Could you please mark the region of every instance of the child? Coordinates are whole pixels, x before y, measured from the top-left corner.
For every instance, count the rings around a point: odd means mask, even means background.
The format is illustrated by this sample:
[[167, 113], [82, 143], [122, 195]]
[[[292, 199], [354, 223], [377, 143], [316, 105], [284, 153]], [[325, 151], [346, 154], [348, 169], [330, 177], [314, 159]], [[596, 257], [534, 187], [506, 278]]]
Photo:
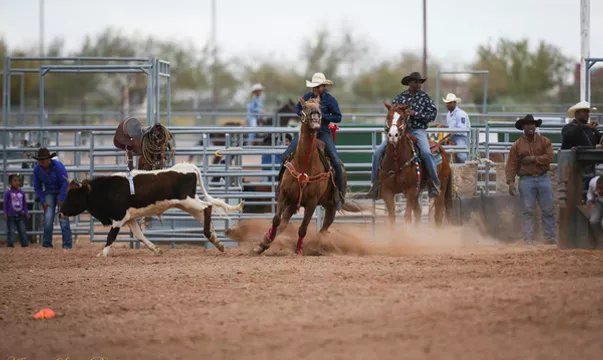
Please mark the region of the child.
[[28, 241], [26, 231], [25, 217], [29, 218], [25, 194], [21, 190], [21, 181], [19, 175], [15, 174], [11, 174], [8, 179], [11, 188], [5, 191], [4, 198], [4, 207], [3, 209], [8, 231], [7, 242], [8, 247], [14, 247], [14, 233], [16, 229], [19, 234], [22, 247], [28, 247]]

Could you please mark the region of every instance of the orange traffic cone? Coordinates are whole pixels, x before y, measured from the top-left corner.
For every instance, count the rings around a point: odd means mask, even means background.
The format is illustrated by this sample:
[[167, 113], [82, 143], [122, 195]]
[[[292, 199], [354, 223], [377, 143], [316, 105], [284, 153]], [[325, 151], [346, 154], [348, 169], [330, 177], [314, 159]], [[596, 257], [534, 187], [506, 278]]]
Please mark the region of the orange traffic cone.
[[50, 319], [55, 317], [56, 315], [54, 311], [52, 309], [48, 308], [43, 308], [34, 315], [34, 319]]

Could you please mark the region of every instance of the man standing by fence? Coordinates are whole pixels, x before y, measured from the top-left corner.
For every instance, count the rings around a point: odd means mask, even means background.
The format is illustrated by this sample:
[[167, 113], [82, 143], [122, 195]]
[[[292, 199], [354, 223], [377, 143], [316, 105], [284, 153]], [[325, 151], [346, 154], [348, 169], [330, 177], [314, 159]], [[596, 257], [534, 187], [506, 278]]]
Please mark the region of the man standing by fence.
[[[67, 192], [68, 183], [67, 172], [64, 166], [60, 161], [51, 159], [57, 155], [54, 153], [51, 154], [47, 148], [39, 148], [37, 155], [32, 157], [38, 161], [33, 171], [33, 184], [36, 196], [39, 200], [44, 212], [44, 226], [42, 247], [53, 248], [52, 240], [54, 218], [56, 213], [56, 209], [61, 207]], [[63, 246], [64, 249], [71, 249], [72, 245], [72, 234], [68, 217], [59, 216], [59, 221], [62, 234]]]
[[522, 207], [522, 229], [524, 241], [532, 245], [534, 238], [534, 215], [537, 201], [542, 211], [542, 221], [546, 244], [555, 244], [556, 228], [553, 203], [553, 192], [550, 178], [548, 173], [550, 165], [554, 157], [552, 144], [549, 139], [536, 133], [536, 128], [542, 125], [542, 119], [535, 120], [533, 115], [529, 114], [515, 122], [516, 129], [523, 130], [523, 135], [512, 145], [506, 166], [506, 178], [510, 195], [516, 196], [515, 179], [519, 175], [519, 190]]
[[[454, 94], [450, 92], [443, 100], [448, 110], [446, 117], [448, 127], [452, 129], [457, 129], [470, 130], [470, 121], [467, 113], [460, 108], [457, 104], [462, 100]], [[468, 133], [452, 133], [451, 138], [453, 145], [467, 147], [468, 141], [467, 143]], [[467, 159], [467, 152], [459, 152], [455, 154], [457, 163], [465, 163]]]

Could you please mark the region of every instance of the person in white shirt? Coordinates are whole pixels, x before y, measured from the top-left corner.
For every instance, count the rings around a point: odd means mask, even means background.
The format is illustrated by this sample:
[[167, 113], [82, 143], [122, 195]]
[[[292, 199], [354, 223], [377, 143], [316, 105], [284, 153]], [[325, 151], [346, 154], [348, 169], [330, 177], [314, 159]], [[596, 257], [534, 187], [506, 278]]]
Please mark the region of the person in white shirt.
[[[452, 93], [448, 93], [444, 99], [442, 99], [446, 105], [448, 112], [446, 116], [447, 123], [449, 128], [458, 129], [470, 129], [470, 121], [467, 113], [458, 107], [457, 104], [462, 100]], [[457, 146], [462, 146], [467, 147], [467, 133], [454, 133], [451, 137], [452, 142]], [[466, 152], [458, 152], [456, 155], [456, 162], [461, 163], [465, 163], [468, 155]]]
[[603, 226], [603, 221], [602, 223], [603, 215], [603, 177], [599, 176], [595, 176], [590, 180], [588, 188], [587, 197], [587, 206], [591, 212], [590, 219], [590, 224], [594, 226]]

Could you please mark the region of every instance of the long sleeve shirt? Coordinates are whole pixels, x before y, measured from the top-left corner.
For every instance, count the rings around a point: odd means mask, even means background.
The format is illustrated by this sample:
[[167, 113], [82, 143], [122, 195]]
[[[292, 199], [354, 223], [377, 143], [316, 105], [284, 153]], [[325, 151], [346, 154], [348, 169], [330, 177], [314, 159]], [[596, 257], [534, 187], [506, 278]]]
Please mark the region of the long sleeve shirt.
[[[536, 134], [533, 140], [529, 141], [527, 137], [523, 136], [516, 140], [511, 148], [506, 166], [506, 176], [507, 184], [513, 183], [516, 176], [537, 176], [545, 174], [549, 170], [550, 164], [553, 160], [554, 155], [551, 141], [547, 138], [541, 135]], [[524, 165], [521, 160], [529, 156], [532, 156], [534, 160]]]
[[68, 177], [67, 172], [63, 164], [56, 160], [52, 160], [48, 170], [48, 172], [38, 165], [35, 166], [33, 172], [33, 183], [36, 196], [40, 201], [40, 204], [45, 204], [45, 194], [58, 194], [58, 201], [64, 201], [67, 192], [68, 182]]
[[393, 100], [392, 104], [408, 105], [415, 113], [414, 115], [409, 117], [410, 130], [417, 129], [427, 129], [429, 123], [436, 119], [437, 111], [436, 105], [427, 93], [421, 90], [419, 90], [416, 94], [412, 95], [409, 89], [397, 95]]
[[599, 196], [598, 192], [597, 191], [597, 182], [600, 176], [594, 176], [589, 182], [589, 184], [587, 194], [587, 201], [592, 203], [593, 202], [597, 201], [603, 203], [603, 196]]
[[562, 142], [561, 149], [570, 149], [577, 146], [596, 146], [601, 141], [601, 133], [596, 129], [585, 126], [587, 125], [582, 124], [575, 120], [562, 127]]
[[[469, 118], [466, 112], [461, 109], [457, 106], [453, 111], [449, 111], [446, 116], [447, 123], [449, 128], [460, 129], [470, 129], [471, 127]], [[452, 135], [459, 136], [467, 136], [467, 134], [460, 133], [456, 133]]]
[[[329, 93], [325, 91], [320, 98], [320, 107], [322, 115], [321, 124], [319, 131], [325, 131], [330, 132], [328, 127], [330, 123], [338, 123], [342, 121], [342, 116], [337, 100]], [[303, 99], [308, 100], [315, 97], [313, 92], [309, 92], [303, 95]], [[296, 113], [301, 117], [302, 108], [301, 104], [298, 102], [296, 105]]]
[[256, 118], [262, 114], [263, 108], [263, 101], [261, 96], [253, 96], [250, 101], [247, 105], [247, 117], [249, 118], [251, 117]]
[[3, 208], [4, 214], [8, 216], [27, 215], [28, 213], [27, 203], [25, 195], [21, 190], [17, 190], [13, 188], [9, 188], [4, 194], [4, 199]]

